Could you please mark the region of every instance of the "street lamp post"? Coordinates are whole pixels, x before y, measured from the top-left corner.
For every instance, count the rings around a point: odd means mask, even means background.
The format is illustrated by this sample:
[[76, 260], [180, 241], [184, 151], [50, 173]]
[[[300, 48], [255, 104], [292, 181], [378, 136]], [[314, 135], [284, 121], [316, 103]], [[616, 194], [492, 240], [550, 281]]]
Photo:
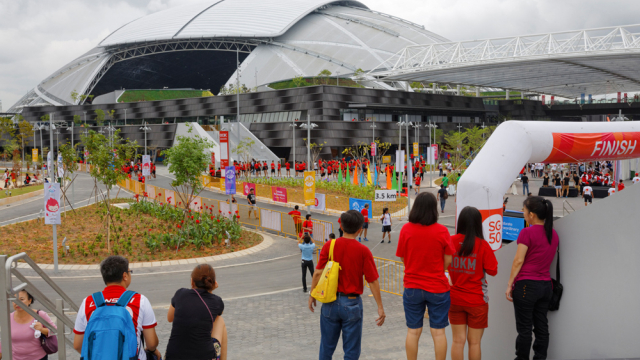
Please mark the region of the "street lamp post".
[[[311, 165], [310, 142], [310, 132], [312, 128], [316, 128], [318, 125], [310, 122], [310, 114], [307, 114], [307, 123], [305, 124], [301, 124], [301, 127], [303, 127], [307, 129], [307, 167], [308, 171], [313, 171], [312, 164]], [[310, 214], [310, 207], [311, 206], [307, 205], [307, 214]], [[303, 180], [304, 178], [304, 172], [303, 174]]]
[[[431, 123], [431, 120], [429, 120], [429, 123], [424, 126], [429, 128], [429, 146], [431, 150], [431, 151], [433, 150], [432, 145], [432, 138], [431, 129], [433, 129], [434, 133], [433, 139], [435, 140], [435, 130], [437, 127], [437, 125]], [[433, 162], [434, 168], [435, 166], [435, 153], [431, 152], [430, 159], [429, 158], [430, 168], [430, 182], [429, 187], [432, 187], [432, 173], [433, 171], [431, 162]]]
[[[54, 269], [54, 273], [58, 274], [58, 257], [57, 234], [57, 229], [55, 224], [52, 225], [53, 247]], [[49, 130], [50, 134], [50, 148], [49, 152], [52, 156], [52, 160], [51, 164], [55, 163], [55, 158], [53, 152], [53, 130], [55, 126], [53, 124], [54, 115], [55, 114], [51, 113], [49, 122], [50, 122]], [[51, 166], [51, 169], [48, 169], [51, 177], [52, 183], [56, 183], [55, 176], [53, 171], [54, 166]]]
[[292, 145], [291, 150], [292, 148], [293, 157], [294, 177], [295, 179], [296, 174], [295, 167], [296, 163], [295, 156], [296, 151], [295, 142], [295, 131], [297, 128], [297, 124], [295, 123], [296, 119], [293, 119], [291, 124], [288, 126], [292, 127], [292, 132], [293, 136]]
[[[409, 116], [405, 114], [405, 122], [400, 121], [398, 122], [399, 130], [399, 152], [401, 147], [401, 134], [402, 126], [406, 126], [406, 133], [407, 151], [405, 152], [407, 155], [407, 160], [409, 160], [408, 151], [409, 148], [408, 127], [413, 125], [409, 120]], [[406, 165], [408, 170], [407, 175], [407, 184], [408, 214], [411, 210], [411, 193], [410, 189], [411, 185], [411, 173], [412, 167], [410, 163]], [[396, 168], [397, 172], [404, 173], [404, 168], [397, 169], [400, 164], [399, 158], [396, 161]], [[402, 188], [402, 181], [399, 185], [400, 191]], [[400, 154], [400, 152], [397, 153]]]
[[127, 124], [127, 110], [125, 107], [124, 112], [125, 112], [124, 123], [125, 127]]
[[[143, 130], [145, 135], [144, 140], [144, 145], [145, 150], [144, 151], [144, 155], [147, 155], [147, 131], [151, 130], [150, 128], [145, 125], [147, 125], [145, 121], [143, 124], [143, 127], [140, 127], [140, 130]], [[145, 176], [145, 183], [147, 179], [147, 176]]]

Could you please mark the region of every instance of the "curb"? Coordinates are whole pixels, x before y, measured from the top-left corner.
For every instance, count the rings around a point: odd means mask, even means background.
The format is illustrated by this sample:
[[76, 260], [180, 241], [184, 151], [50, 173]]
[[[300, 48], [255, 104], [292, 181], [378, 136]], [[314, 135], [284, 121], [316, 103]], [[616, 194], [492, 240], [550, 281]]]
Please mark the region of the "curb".
[[[212, 256], [186, 259], [146, 262], [134, 262], [130, 263], [130, 268], [147, 268], [168, 266], [181, 265], [196, 264], [213, 262], [243, 256], [255, 253], [265, 249], [273, 244], [273, 238], [268, 234], [261, 232], [255, 232], [263, 237], [263, 241], [259, 244], [250, 248], [235, 252]], [[101, 265], [63, 264], [58, 266], [58, 270], [99, 270]], [[52, 264], [37, 264], [42, 270], [54, 270], [54, 265]], [[26, 269], [31, 268], [27, 263], [18, 263], [17, 267]]]
[[9, 197], [2, 199], [0, 199], [0, 206], [3, 206], [16, 203], [21, 201], [24, 200], [44, 194], [44, 189], [40, 190], [39, 190], [31, 192], [26, 194]]

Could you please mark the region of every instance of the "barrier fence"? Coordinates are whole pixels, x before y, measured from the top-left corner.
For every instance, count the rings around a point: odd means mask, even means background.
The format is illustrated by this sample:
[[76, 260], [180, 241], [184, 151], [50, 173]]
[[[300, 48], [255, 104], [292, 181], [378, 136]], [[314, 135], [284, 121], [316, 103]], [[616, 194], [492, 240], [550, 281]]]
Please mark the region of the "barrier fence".
[[[349, 210], [349, 197], [345, 197], [325, 194], [326, 203], [332, 202], [333, 208], [322, 210], [312, 210], [318, 213], [327, 214], [332, 211], [336, 212]], [[271, 204], [281, 205], [285, 203], [272, 200], [272, 185], [254, 184], [256, 197], [262, 197], [261, 201]], [[224, 178], [217, 178], [205, 175], [201, 175], [201, 179], [202, 183], [206, 188], [224, 192]], [[303, 204], [305, 203], [303, 191], [298, 189], [286, 188], [288, 202]], [[382, 209], [391, 203], [379, 203], [373, 202], [372, 211], [372, 217], [378, 217], [382, 215]], [[392, 218], [399, 218], [408, 216], [406, 204], [402, 209], [391, 213]], [[244, 182], [236, 182], [236, 188], [239, 194], [243, 194]]]

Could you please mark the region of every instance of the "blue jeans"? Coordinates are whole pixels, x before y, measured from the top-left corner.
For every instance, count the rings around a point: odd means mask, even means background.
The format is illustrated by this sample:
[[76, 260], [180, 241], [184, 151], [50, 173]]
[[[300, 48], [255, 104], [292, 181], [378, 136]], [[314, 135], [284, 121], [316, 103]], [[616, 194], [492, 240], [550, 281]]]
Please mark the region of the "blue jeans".
[[447, 200], [442, 197], [440, 197], [441, 212], [442, 211], [444, 211], [446, 201]]
[[529, 194], [529, 184], [527, 183], [523, 183], [523, 195], [526, 196]]
[[363, 306], [361, 297], [351, 299], [338, 293], [337, 299], [331, 303], [326, 303], [322, 305], [320, 318], [321, 336], [321, 340], [319, 356], [319, 360], [331, 360], [342, 331], [343, 348], [345, 360], [355, 360], [359, 359], [361, 352], [362, 329], [363, 319]]

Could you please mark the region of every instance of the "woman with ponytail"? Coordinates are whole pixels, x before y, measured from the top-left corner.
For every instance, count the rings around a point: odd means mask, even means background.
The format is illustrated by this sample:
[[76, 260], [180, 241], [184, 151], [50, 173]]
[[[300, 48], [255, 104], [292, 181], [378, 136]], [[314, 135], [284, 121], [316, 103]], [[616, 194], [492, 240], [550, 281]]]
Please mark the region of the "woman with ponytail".
[[224, 309], [224, 303], [220, 297], [211, 292], [218, 287], [214, 270], [209, 264], [201, 264], [196, 266], [191, 275], [191, 289], [182, 288], [177, 291], [171, 301], [171, 305], [167, 315], [167, 321], [173, 324], [164, 360], [174, 360], [178, 359], [191, 360], [227, 360], [227, 332], [225, 323], [221, 315]]
[[507, 300], [512, 301], [514, 305], [517, 331], [518, 335], [516, 341], [516, 360], [529, 359], [532, 341], [532, 327], [535, 334], [535, 341], [533, 345], [534, 359], [546, 359], [549, 342], [549, 336], [547, 314], [553, 291], [550, 273], [550, 267], [556, 253], [559, 243], [559, 238], [553, 227], [553, 206], [551, 202], [540, 197], [529, 197], [524, 202], [524, 219], [531, 225], [521, 231], [517, 240], [517, 252], [514, 259], [506, 294]]
[[449, 313], [449, 319], [452, 327], [453, 341], [451, 356], [452, 360], [464, 360], [464, 348], [467, 341], [469, 346], [468, 360], [481, 360], [481, 349], [480, 345], [484, 330], [488, 325], [488, 301], [486, 275], [496, 276], [498, 268], [498, 263], [489, 243], [483, 239], [482, 217], [478, 209], [471, 207], [464, 207], [458, 217], [457, 234], [451, 237], [451, 242], [455, 250], [452, 263], [448, 268], [452, 284], [450, 292], [451, 302]]

